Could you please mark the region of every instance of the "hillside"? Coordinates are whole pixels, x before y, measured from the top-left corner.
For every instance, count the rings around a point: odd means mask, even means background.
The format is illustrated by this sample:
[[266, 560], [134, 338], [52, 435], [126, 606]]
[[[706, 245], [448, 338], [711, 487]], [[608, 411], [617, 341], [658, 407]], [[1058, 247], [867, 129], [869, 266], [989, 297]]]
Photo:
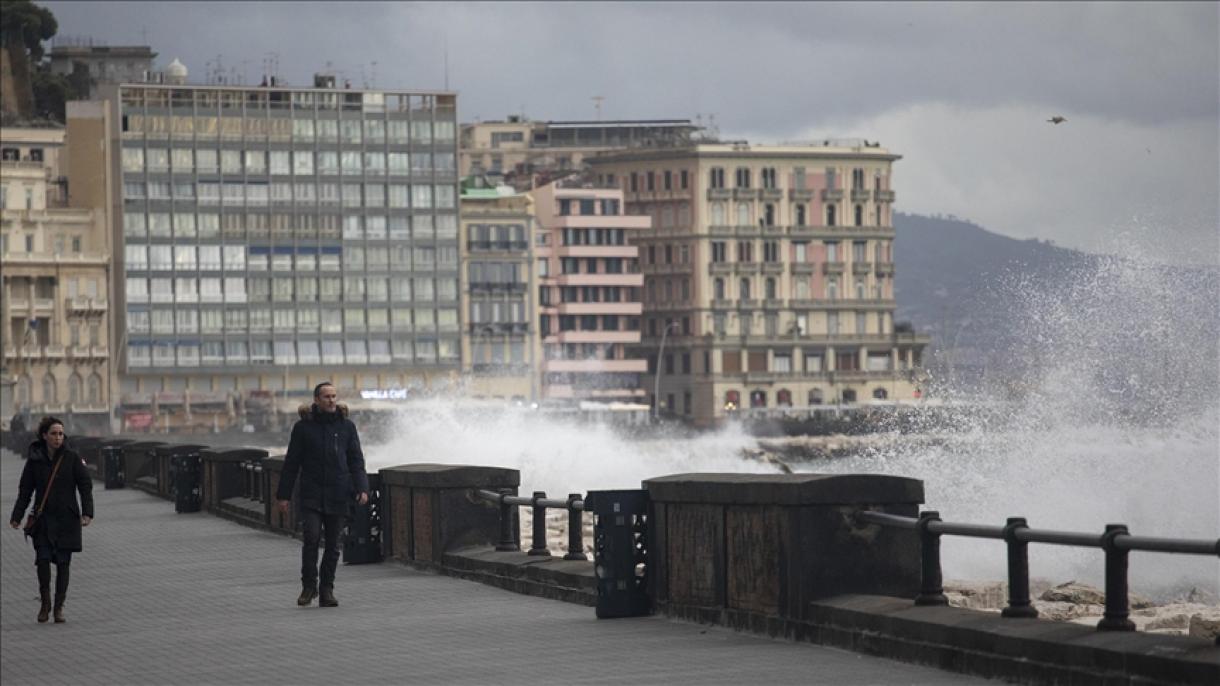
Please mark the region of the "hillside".
[[993, 233], [964, 220], [895, 213], [897, 273], [894, 287], [898, 304], [896, 320], [912, 322], [917, 330], [934, 336], [929, 363], [934, 367], [952, 364], [959, 373], [979, 372], [983, 366], [1003, 367], [1022, 337], [1022, 327], [1013, 313], [1013, 304], [1023, 290], [1034, 284], [1044, 290], [1065, 282], [1072, 274], [1094, 267], [1099, 257], [1035, 240], [1018, 240]]

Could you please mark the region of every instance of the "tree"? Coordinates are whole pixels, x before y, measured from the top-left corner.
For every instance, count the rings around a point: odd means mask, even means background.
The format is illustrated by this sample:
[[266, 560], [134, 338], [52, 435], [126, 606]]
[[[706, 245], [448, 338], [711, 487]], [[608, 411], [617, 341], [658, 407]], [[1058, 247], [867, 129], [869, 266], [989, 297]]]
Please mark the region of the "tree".
[[31, 64], [36, 64], [42, 60], [44, 53], [42, 43], [55, 35], [59, 26], [54, 16], [49, 10], [38, 6], [27, 0], [0, 0], [0, 47], [7, 52], [15, 90], [16, 112], [20, 117], [29, 117], [34, 109], [33, 82]]

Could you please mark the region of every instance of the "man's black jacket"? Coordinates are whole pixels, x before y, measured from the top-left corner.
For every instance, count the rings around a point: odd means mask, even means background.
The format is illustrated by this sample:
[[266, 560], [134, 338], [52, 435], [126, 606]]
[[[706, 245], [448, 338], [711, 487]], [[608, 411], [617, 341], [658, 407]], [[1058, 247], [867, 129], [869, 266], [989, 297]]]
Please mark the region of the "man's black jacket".
[[300, 420], [293, 427], [282, 474], [277, 490], [277, 499], [291, 500], [294, 484], [300, 474], [299, 505], [304, 509], [314, 510], [327, 514], [350, 516], [352, 504], [357, 494], [369, 490], [363, 455], [355, 425], [347, 416], [347, 406], [340, 404], [334, 413], [321, 412], [316, 405], [302, 405], [299, 409]]

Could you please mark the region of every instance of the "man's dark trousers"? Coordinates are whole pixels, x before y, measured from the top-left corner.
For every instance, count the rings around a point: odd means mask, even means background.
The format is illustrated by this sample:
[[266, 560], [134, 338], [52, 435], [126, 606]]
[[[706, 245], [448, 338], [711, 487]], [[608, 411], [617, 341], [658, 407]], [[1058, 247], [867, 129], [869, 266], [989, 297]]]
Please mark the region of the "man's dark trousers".
[[[343, 515], [327, 514], [311, 509], [305, 509], [301, 512], [303, 529], [302, 568], [302, 582], [306, 588], [315, 588], [333, 589], [336, 570], [340, 555], [339, 544], [341, 532], [345, 523]], [[319, 583], [318, 550], [324, 528], [325, 543], [320, 572], [320, 586]]]

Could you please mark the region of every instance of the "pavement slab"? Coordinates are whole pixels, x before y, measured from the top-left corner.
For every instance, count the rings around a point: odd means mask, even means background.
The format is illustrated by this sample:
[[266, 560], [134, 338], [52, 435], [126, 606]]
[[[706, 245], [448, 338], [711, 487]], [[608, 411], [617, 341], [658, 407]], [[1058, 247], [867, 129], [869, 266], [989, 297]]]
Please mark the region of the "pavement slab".
[[[300, 544], [296, 540], [242, 526], [204, 513], [175, 514], [172, 503], [133, 489], [106, 490], [95, 481], [96, 522], [84, 530], [84, 552], [74, 555], [65, 624], [36, 624], [38, 601], [32, 548], [21, 533], [6, 527], [0, 540], [0, 680], [5, 686], [71, 684], [614, 684], [965, 684], [986, 680], [860, 654], [654, 617], [597, 621], [591, 608], [519, 594], [391, 563], [339, 566], [336, 585], [339, 608], [298, 607]], [[0, 507], [12, 511], [23, 461], [11, 452], [0, 452]]]

